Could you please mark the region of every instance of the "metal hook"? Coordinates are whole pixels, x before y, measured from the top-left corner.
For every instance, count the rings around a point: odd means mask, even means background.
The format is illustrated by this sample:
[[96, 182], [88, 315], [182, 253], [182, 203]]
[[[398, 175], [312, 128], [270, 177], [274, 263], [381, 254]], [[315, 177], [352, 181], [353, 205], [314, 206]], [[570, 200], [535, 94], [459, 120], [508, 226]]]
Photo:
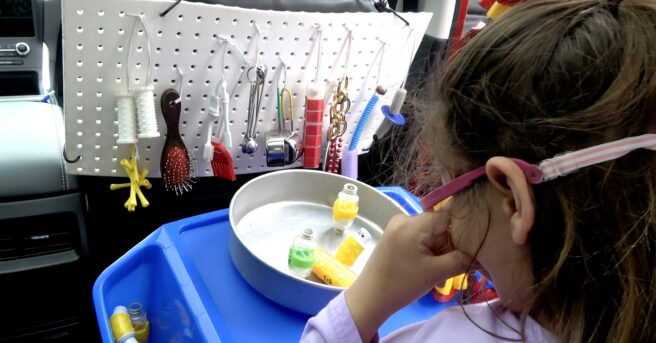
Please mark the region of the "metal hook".
[[68, 163], [72, 164], [77, 162], [81, 159], [81, 155], [78, 155], [75, 159], [71, 160], [67, 157], [66, 151], [66, 147], [64, 146], [62, 150], [63, 159]]
[[169, 6], [166, 10], [161, 13], [160, 12], [160, 17], [164, 17], [166, 15], [183, 0], [175, 0], [175, 3]]
[[279, 68], [282, 66], [282, 71], [279, 71], [278, 78], [278, 82], [277, 82], [279, 85], [279, 80], [280, 76], [284, 73], [283, 84], [283, 88], [287, 88], [287, 74], [286, 69], [287, 71], [287, 65], [286, 63], [280, 55], [277, 56], [280, 61]]
[[181, 102], [182, 96], [182, 89], [184, 77], [184, 73], [183, 72], [179, 66], [176, 66], [176, 69], [179, 75], [180, 82], [178, 94], [179, 94], [179, 97], [175, 100], [169, 102], [169, 105], [172, 106]]
[[392, 13], [406, 24], [406, 26], [410, 26], [409, 22], [403, 18], [400, 14], [391, 8], [389, 7], [388, 0], [373, 0], [372, 2], [375, 8], [380, 12], [388, 12]]

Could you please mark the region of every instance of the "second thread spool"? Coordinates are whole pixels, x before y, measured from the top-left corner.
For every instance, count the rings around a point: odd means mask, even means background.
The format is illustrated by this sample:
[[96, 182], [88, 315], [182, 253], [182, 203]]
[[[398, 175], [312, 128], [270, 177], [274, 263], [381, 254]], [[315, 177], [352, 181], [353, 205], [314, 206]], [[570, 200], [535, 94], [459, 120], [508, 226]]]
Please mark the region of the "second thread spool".
[[135, 94], [138, 119], [138, 130], [139, 128], [138, 138], [152, 138], [161, 136], [158, 130], [155, 108], [154, 88], [151, 84], [137, 89]]

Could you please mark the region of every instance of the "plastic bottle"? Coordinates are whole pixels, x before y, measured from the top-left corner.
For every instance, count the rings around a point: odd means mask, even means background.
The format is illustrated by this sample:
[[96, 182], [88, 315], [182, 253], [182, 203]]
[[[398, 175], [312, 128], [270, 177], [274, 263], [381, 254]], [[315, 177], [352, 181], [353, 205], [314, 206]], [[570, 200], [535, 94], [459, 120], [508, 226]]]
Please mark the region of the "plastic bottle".
[[125, 306], [116, 306], [110, 319], [110, 325], [114, 339], [116, 343], [138, 343], [135, 332], [130, 320], [130, 316]]
[[356, 234], [350, 234], [339, 247], [335, 256], [336, 259], [342, 263], [347, 266], [352, 266], [355, 262], [364, 249], [365, 245], [371, 240], [371, 236], [369, 232], [364, 228], [360, 228]]
[[357, 194], [357, 186], [347, 183], [343, 186], [343, 190], [338, 193], [338, 196], [333, 205], [333, 217], [335, 224], [335, 229], [337, 233], [342, 233], [351, 226], [358, 212], [359, 197]]
[[311, 271], [327, 284], [340, 287], [349, 287], [355, 280], [357, 276], [350, 268], [344, 265], [322, 248], [317, 248], [316, 253], [317, 261]]
[[142, 304], [138, 302], [134, 302], [129, 305], [129, 309], [130, 319], [136, 334], [136, 338], [140, 343], [144, 343], [148, 340], [150, 323], [147, 318], [147, 313], [143, 309]]
[[288, 258], [288, 264], [290, 272], [294, 275], [300, 278], [305, 278], [310, 275], [312, 268], [316, 261], [315, 252], [317, 248], [317, 242], [315, 238], [314, 232], [310, 227], [303, 230], [302, 234], [295, 238], [290, 248]]

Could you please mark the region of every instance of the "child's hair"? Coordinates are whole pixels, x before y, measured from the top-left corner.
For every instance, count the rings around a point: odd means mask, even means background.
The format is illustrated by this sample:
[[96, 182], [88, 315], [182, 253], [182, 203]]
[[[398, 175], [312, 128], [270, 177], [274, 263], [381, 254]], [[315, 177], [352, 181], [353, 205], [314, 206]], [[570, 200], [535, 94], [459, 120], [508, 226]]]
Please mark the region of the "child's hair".
[[[619, 139], [656, 131], [656, 0], [625, 0], [619, 5], [599, 0], [529, 0], [516, 6], [469, 41], [445, 67], [435, 84], [428, 84], [416, 110], [421, 128], [420, 138], [415, 145], [421, 161], [431, 160], [442, 175], [453, 177], [482, 165], [492, 156], [509, 156], [535, 163], [555, 155]], [[535, 186], [536, 218], [529, 237], [535, 283], [534, 298], [527, 312], [563, 342], [656, 342], [656, 152], [641, 150], [616, 160], [585, 168], [573, 174]], [[474, 194], [484, 189], [479, 185], [467, 193]], [[415, 178], [419, 188], [423, 180]]]

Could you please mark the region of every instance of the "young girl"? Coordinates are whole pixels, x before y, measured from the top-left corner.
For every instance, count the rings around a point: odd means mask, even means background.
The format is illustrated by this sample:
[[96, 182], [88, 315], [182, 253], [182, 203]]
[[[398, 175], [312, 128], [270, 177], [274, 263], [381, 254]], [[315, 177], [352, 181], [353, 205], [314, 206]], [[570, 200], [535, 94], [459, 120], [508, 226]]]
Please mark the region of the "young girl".
[[467, 43], [447, 65], [436, 87], [427, 86], [426, 104], [417, 110], [422, 131], [415, 146], [440, 169], [429, 175], [431, 183], [446, 185], [421, 200], [427, 210], [443, 198], [454, 195], [444, 208], [414, 217], [395, 216], [357, 281], [308, 322], [301, 341], [366, 342], [378, 340], [377, 329], [390, 315], [424, 295], [428, 289], [449, 277], [477, 268], [491, 278], [500, 296], [497, 301], [447, 309], [428, 320], [401, 329], [382, 340], [392, 342], [472, 342], [509, 341], [540, 342], [656, 342], [656, 151], [656, 103], [656, 0], [528, 0], [510, 10]]

